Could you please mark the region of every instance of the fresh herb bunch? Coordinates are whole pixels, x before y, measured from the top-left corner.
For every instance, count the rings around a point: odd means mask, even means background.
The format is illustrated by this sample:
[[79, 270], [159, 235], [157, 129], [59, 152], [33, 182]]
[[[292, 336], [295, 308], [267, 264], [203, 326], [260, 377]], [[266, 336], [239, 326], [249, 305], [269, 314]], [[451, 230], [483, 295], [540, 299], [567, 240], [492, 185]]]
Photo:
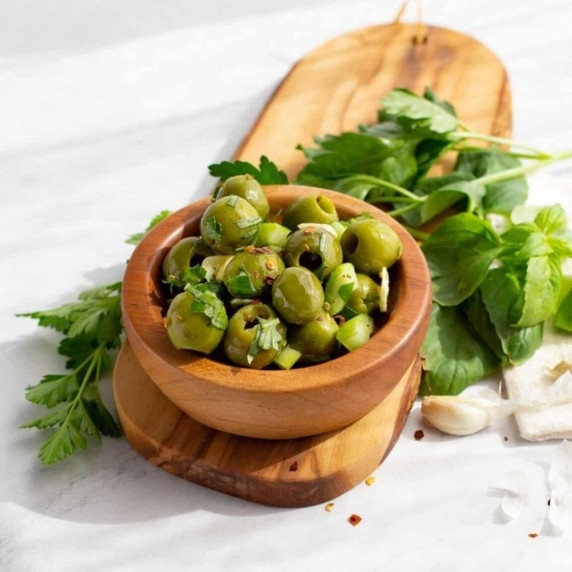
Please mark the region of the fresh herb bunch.
[[[511, 140], [472, 132], [459, 120], [452, 105], [441, 100], [428, 88], [422, 98], [405, 89], [395, 89], [382, 99], [382, 106], [376, 125], [360, 126], [358, 131], [315, 138], [317, 148], [299, 147], [309, 161], [293, 182], [340, 191], [371, 203], [383, 205], [391, 216], [401, 219], [413, 236], [424, 242], [422, 248], [429, 264], [433, 285], [434, 304], [428, 333], [422, 351], [426, 359], [421, 393], [456, 394], [504, 364], [520, 363], [530, 358], [542, 342], [544, 323], [551, 318], [560, 329], [572, 332], [572, 293], [563, 299], [562, 261], [572, 256], [572, 243], [567, 235], [565, 213], [560, 206], [543, 209], [530, 223], [512, 224], [509, 214], [526, 201], [528, 193], [526, 174], [572, 156], [572, 151], [554, 155]], [[264, 165], [264, 184], [284, 184], [282, 172], [263, 156], [259, 170], [243, 162], [225, 163], [209, 166], [211, 174], [223, 178], [247, 172], [256, 177]], [[431, 167], [448, 151], [458, 152], [453, 171], [441, 176], [428, 176]], [[457, 215], [449, 216], [431, 235], [423, 225], [434, 219], [440, 220], [453, 207]], [[501, 214], [506, 230], [500, 234], [493, 229], [487, 218]], [[473, 141], [485, 141], [495, 146], [487, 148], [475, 147]]]
[[[40, 460], [45, 464], [52, 464], [73, 454], [78, 448], [86, 449], [89, 437], [99, 439], [103, 436], [117, 437], [121, 435], [121, 429], [102, 401], [99, 389], [99, 382], [111, 369], [113, 362], [113, 354], [120, 347], [123, 330], [121, 315], [120, 295], [122, 283], [118, 282], [110, 285], [93, 288], [80, 293], [76, 302], [66, 304], [54, 309], [22, 314], [18, 316], [37, 319], [40, 326], [54, 329], [64, 335], [58, 347], [58, 353], [66, 357], [66, 367], [70, 372], [63, 374], [46, 374], [39, 383], [26, 388], [26, 399], [54, 410], [22, 426], [24, 427], [42, 429], [57, 427], [41, 447], [39, 453]], [[152, 219], [145, 232], [149, 230], [169, 215], [170, 211], [164, 211]], [[138, 244], [145, 233], [139, 233], [126, 240], [130, 244]]]

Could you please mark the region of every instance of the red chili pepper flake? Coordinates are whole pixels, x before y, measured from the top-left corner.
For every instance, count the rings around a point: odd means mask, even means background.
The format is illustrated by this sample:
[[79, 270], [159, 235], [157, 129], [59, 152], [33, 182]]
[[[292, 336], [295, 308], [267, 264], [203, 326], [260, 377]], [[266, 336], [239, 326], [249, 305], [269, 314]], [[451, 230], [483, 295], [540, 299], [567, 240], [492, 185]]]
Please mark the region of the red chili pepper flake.
[[418, 441], [424, 438], [425, 435], [424, 434], [423, 430], [419, 429], [415, 431], [414, 435], [414, 439]]
[[268, 270], [271, 270], [275, 268], [275, 264], [274, 260], [270, 259], [266, 261], [265, 265]]
[[260, 303], [260, 300], [258, 299], [254, 299], [249, 303], [252, 305], [254, 305]]
[[249, 253], [254, 253], [256, 249], [254, 246], [255, 245], [249, 245], [244, 248], [244, 252]]
[[324, 318], [323, 317], [322, 315], [318, 315], [318, 317], [316, 319], [317, 321], [322, 322]]
[[259, 279], [260, 275], [258, 271], [254, 271], [254, 277], [255, 279]]
[[346, 321], [345, 317], [339, 314], [334, 316], [334, 320], [337, 322], [340, 327], [343, 326]]
[[290, 465], [289, 470], [290, 471], [294, 472], [298, 470], [298, 463], [299, 462], [295, 461]]
[[274, 277], [269, 276], [265, 276], [264, 279], [263, 279], [266, 284], [270, 286], [274, 283], [275, 279]]
[[530, 538], [534, 538], [538, 537], [538, 533], [529, 533], [528, 536]]
[[304, 234], [308, 235], [314, 232], [314, 227], [308, 226], [310, 227], [306, 227], [303, 232]]
[[348, 521], [352, 526], [356, 526], [360, 523], [362, 519], [363, 518], [356, 514], [352, 514], [348, 519]]

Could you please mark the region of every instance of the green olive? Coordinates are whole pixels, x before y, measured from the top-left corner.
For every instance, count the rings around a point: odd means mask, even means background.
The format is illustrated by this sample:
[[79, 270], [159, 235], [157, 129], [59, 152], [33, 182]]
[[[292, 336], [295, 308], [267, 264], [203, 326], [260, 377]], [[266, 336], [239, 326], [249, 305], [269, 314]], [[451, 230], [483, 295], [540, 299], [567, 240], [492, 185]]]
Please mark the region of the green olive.
[[286, 322], [297, 325], [302, 325], [315, 319], [322, 310], [324, 299], [324, 294], [321, 284], [315, 275], [307, 269], [302, 267], [291, 267], [285, 269], [274, 282], [272, 288], [272, 301], [274, 307]]
[[291, 234], [286, 242], [284, 249], [285, 254], [284, 256], [287, 266], [298, 267], [304, 267], [315, 273], [320, 280], [326, 279], [336, 267], [342, 263], [343, 259], [343, 253], [339, 242], [334, 238], [332, 234], [322, 229], [308, 227], [304, 229], [295, 231]]
[[235, 255], [225, 268], [223, 276], [223, 280], [231, 296], [242, 298], [258, 298], [264, 293], [269, 293], [271, 285], [277, 277], [284, 269], [284, 263], [280, 257], [267, 248], [259, 248], [247, 247], [246, 251]]
[[252, 205], [258, 212], [260, 217], [264, 220], [267, 218], [269, 211], [269, 203], [260, 184], [250, 175], [239, 175], [228, 178], [220, 187], [216, 195], [217, 199], [231, 195], [235, 195], [244, 199]]
[[302, 354], [300, 361], [307, 363], [317, 363], [328, 360], [334, 352], [336, 347], [336, 336], [339, 328], [335, 320], [326, 312], [322, 311], [316, 318], [301, 327], [296, 329], [293, 334], [289, 337], [289, 345]]
[[218, 253], [229, 254], [256, 241], [261, 221], [258, 211], [249, 203], [236, 195], [231, 195], [217, 200], [206, 209], [201, 219], [200, 226], [201, 236], [207, 245]]
[[397, 234], [386, 224], [376, 219], [362, 219], [351, 224], [342, 235], [341, 242], [344, 255], [344, 259], [352, 263], [357, 271], [369, 275], [378, 275], [382, 269], [391, 267], [401, 256], [402, 246]]
[[168, 335], [173, 345], [178, 349], [194, 350], [202, 353], [209, 354], [217, 347], [223, 338], [224, 331], [213, 326], [210, 319], [204, 313], [189, 313], [194, 297], [190, 292], [183, 292], [175, 297], [169, 307], [166, 318], [166, 326]]
[[[260, 369], [270, 364], [278, 354], [285, 342], [286, 336], [286, 328], [271, 307], [261, 303], [247, 305], [239, 309], [230, 319], [224, 339], [224, 349], [226, 357], [233, 363], [239, 366], [255, 369]], [[263, 347], [273, 343], [274, 347]]]
[[163, 275], [166, 280], [175, 281], [180, 280], [186, 269], [192, 266], [201, 264], [203, 260], [213, 254], [211, 251], [200, 237], [188, 237], [181, 240], [172, 247], [167, 254], [163, 262]]
[[362, 274], [357, 274], [357, 278], [358, 284], [356, 289], [351, 293], [346, 305], [356, 313], [358, 314], [363, 313], [372, 314], [379, 309], [380, 299], [380, 287], [373, 279], [366, 275]]
[[283, 219], [283, 224], [292, 230], [296, 230], [301, 223], [324, 223], [329, 224], [339, 219], [334, 203], [326, 196], [320, 194], [301, 197], [291, 204], [285, 212]]

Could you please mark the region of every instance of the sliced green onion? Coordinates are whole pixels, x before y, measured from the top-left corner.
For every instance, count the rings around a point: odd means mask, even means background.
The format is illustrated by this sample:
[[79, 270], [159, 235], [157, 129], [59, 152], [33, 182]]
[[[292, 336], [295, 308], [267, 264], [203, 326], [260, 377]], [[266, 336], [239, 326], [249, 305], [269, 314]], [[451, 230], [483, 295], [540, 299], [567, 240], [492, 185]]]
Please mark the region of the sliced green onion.
[[330, 226], [336, 231], [336, 238], [339, 240], [349, 225], [347, 222], [341, 221], [336, 221], [330, 224]]
[[302, 354], [296, 350], [286, 345], [284, 348], [277, 356], [274, 360], [274, 364], [278, 366], [281, 369], [288, 370], [292, 368], [300, 358]]
[[337, 335], [337, 341], [350, 351], [354, 351], [364, 345], [370, 338], [374, 331], [374, 321], [372, 317], [367, 314], [360, 314], [344, 323], [339, 329]]
[[327, 282], [325, 290], [325, 300], [329, 305], [329, 314], [333, 316], [339, 313], [344, 307], [353, 291], [358, 285], [358, 281], [353, 264], [348, 262], [340, 265], [334, 269]]
[[287, 238], [291, 231], [286, 227], [277, 223], [269, 222], [260, 224], [259, 234], [255, 245], [260, 247], [265, 246], [274, 246], [282, 248], [285, 245]]

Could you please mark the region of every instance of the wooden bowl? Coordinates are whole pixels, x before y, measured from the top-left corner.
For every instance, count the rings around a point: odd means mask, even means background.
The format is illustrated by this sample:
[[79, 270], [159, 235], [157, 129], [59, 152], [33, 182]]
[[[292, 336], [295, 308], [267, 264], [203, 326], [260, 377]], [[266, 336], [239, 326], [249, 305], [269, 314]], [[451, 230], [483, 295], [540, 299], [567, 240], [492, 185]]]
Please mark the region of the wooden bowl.
[[[388, 320], [364, 347], [336, 359], [321, 364], [289, 370], [252, 370], [216, 361], [201, 354], [175, 349], [168, 338], [163, 323], [164, 296], [161, 281], [161, 264], [169, 248], [184, 236], [198, 235], [199, 219], [210, 202], [209, 197], [197, 201], [170, 216], [147, 235], [135, 250], [128, 264], [123, 285], [123, 316], [127, 337], [141, 366], [168, 399], [197, 421], [218, 430], [243, 436], [270, 439], [287, 439], [318, 434], [344, 427], [364, 416], [383, 400], [398, 383], [417, 355], [427, 329], [431, 304], [431, 282], [424, 256], [408, 232], [390, 217], [377, 208], [355, 198], [332, 191], [319, 190], [334, 202], [342, 219], [350, 218], [364, 211], [393, 227], [403, 243], [402, 258], [392, 269], [392, 285]], [[272, 210], [284, 209], [301, 195], [319, 192], [314, 188], [290, 185], [265, 187]]]

